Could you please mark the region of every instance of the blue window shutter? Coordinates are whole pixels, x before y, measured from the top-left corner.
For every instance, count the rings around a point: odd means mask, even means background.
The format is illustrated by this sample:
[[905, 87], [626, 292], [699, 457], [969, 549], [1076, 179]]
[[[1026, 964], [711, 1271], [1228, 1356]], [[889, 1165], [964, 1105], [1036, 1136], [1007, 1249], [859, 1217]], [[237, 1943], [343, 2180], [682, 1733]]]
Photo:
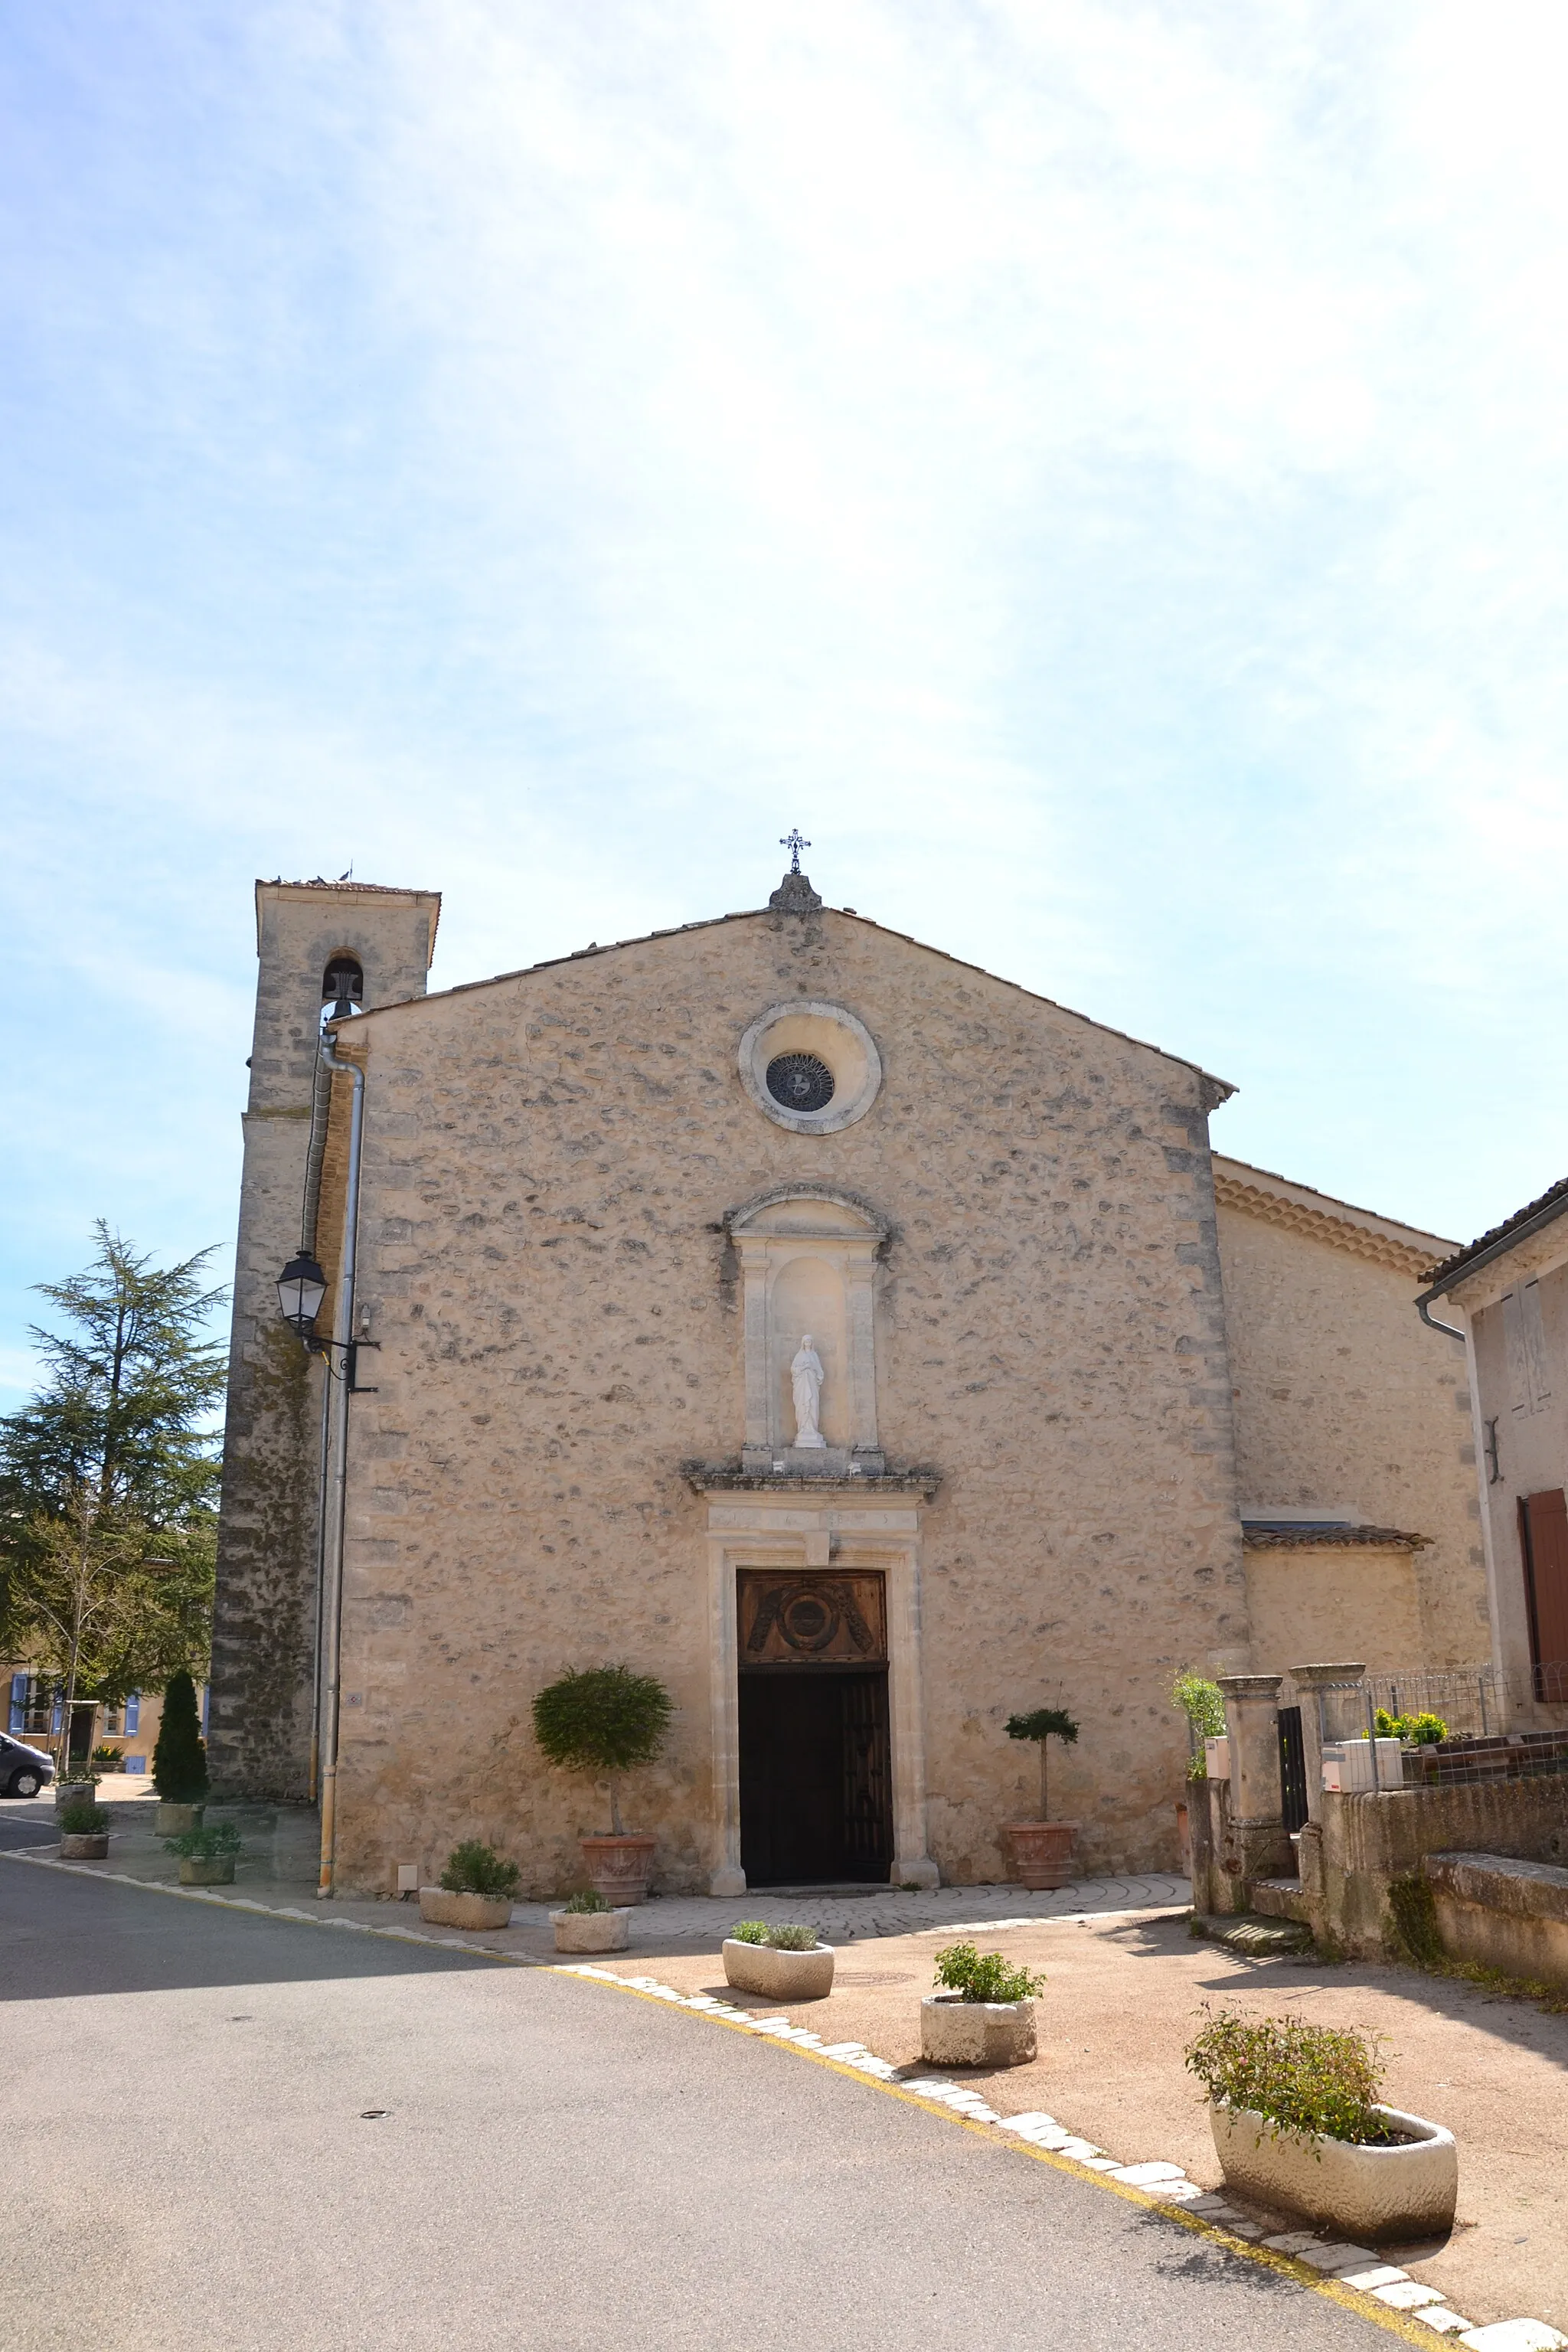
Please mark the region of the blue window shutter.
[[128, 1735], [135, 1733], [139, 1727], [140, 1693], [128, 1694], [124, 1706], [124, 1732]]
[[53, 1702], [50, 1725], [51, 1736], [58, 1736], [62, 1729], [64, 1703], [62, 1695], [57, 1694]]
[[28, 1678], [26, 1673], [14, 1674], [11, 1682], [8, 1728], [13, 1735], [21, 1735], [26, 1729], [26, 1707]]

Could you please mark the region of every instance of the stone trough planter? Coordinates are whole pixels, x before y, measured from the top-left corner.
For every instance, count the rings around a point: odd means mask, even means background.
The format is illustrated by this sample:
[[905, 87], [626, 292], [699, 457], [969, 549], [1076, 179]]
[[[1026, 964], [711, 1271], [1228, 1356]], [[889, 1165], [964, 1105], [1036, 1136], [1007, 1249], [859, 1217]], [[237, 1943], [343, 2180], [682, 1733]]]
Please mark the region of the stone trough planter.
[[554, 1910], [548, 1915], [554, 1933], [554, 1948], [559, 1953], [593, 1954], [628, 1949], [630, 1908], [623, 1906], [602, 1913]]
[[62, 1833], [60, 1840], [60, 1857], [64, 1860], [100, 1860], [107, 1858], [109, 1851], [109, 1833], [105, 1832]]
[[57, 1780], [53, 1786], [53, 1796], [57, 1813], [75, 1805], [92, 1804], [97, 1801], [97, 1781], [90, 1780], [74, 1780], [63, 1781]]
[[500, 1929], [507, 1927], [511, 1916], [512, 1899], [486, 1896], [472, 1893], [454, 1893], [437, 1886], [422, 1886], [419, 1891], [419, 1909], [423, 1922], [469, 1930]]
[[721, 1948], [726, 1980], [731, 1987], [781, 2001], [793, 2002], [823, 1999], [832, 1992], [836, 1948], [820, 1943], [809, 1950], [786, 1950], [725, 1937]]
[[1400, 2137], [1391, 2146], [1359, 2145], [1312, 2135], [1273, 2133], [1269, 2124], [1254, 2113], [1211, 2104], [1210, 2116], [1215, 2144], [1226, 2186], [1268, 2206], [1283, 2207], [1331, 2226], [1352, 2241], [1402, 2242], [1444, 2234], [1453, 2225], [1458, 2192], [1458, 2152], [1453, 2134], [1438, 2125], [1379, 2105], [1372, 2112]]
[[154, 1826], [156, 1833], [161, 1836], [181, 1835], [202, 1826], [205, 1808], [203, 1803], [186, 1804], [160, 1800], [157, 1807]]
[[235, 1879], [235, 1858], [231, 1854], [223, 1856], [182, 1858], [179, 1864], [180, 1885], [189, 1886], [222, 1885], [233, 1884]]
[[921, 2056], [926, 2063], [990, 2068], [1015, 2066], [1034, 2060], [1037, 2051], [1033, 2000], [1012, 2002], [970, 2001], [958, 1992], [939, 1992], [921, 2000]]

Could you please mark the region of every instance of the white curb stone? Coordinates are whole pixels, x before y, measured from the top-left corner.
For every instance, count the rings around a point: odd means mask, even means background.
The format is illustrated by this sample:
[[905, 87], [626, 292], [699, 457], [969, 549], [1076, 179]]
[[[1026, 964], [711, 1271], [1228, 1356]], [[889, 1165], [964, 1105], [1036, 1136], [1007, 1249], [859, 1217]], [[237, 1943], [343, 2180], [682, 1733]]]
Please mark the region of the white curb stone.
[[1393, 2284], [1408, 2278], [1409, 2273], [1397, 2266], [1375, 2264], [1373, 2268], [1338, 2274], [1340, 2283], [1356, 2289], [1369, 2292], [1380, 2286]]
[[1520, 2318], [1471, 2329], [1458, 2339], [1471, 2352], [1563, 2352], [1568, 2338], [1546, 2324], [1531, 2318]]
[[1364, 2269], [1375, 2263], [1377, 2257], [1372, 2250], [1348, 2243], [1323, 2244], [1301, 2249], [1300, 2259], [1317, 2269], [1336, 2273], [1346, 2271]]
[[1392, 2308], [1409, 2311], [1423, 2305], [1444, 2302], [1445, 2298], [1440, 2291], [1407, 2279], [1372, 2290], [1376, 2298]]
[[1311, 2231], [1293, 2231], [1268, 2236], [1262, 2242], [1268, 2249], [1299, 2257], [1306, 2248], [1315, 2246], [1320, 2242]]
[[1416, 2310], [1411, 2315], [1441, 2334], [1449, 2335], [1458, 2333], [1471, 2332], [1472, 2323], [1445, 2305], [1428, 2306]]
[[1171, 2162], [1151, 2161], [1118, 2168], [1111, 2177], [1125, 2184], [1137, 2187], [1152, 2187], [1157, 2184], [1184, 2179], [1184, 2168]]

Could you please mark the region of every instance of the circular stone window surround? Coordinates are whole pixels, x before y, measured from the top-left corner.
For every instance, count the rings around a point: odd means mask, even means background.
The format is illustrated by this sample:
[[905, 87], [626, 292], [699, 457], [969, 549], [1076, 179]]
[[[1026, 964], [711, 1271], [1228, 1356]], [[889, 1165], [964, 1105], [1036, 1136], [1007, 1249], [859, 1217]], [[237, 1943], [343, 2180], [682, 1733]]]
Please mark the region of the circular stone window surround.
[[[825, 1002], [799, 1000], [773, 1004], [745, 1030], [739, 1050], [740, 1078], [751, 1101], [774, 1124], [801, 1134], [831, 1134], [865, 1117], [879, 1091], [883, 1070], [877, 1046], [866, 1026], [843, 1006]], [[773, 1097], [767, 1087], [767, 1067], [782, 1055], [805, 1054], [823, 1061], [833, 1076], [833, 1097], [819, 1111], [791, 1111]]]

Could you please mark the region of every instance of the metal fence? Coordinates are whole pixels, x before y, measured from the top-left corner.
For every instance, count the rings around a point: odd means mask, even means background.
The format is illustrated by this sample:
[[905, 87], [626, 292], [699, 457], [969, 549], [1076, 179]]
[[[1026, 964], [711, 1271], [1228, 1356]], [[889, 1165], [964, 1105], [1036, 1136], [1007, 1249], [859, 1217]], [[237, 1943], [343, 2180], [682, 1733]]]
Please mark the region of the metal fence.
[[[1356, 1743], [1354, 1786], [1383, 1789], [1568, 1776], [1568, 1727], [1524, 1729], [1514, 1727], [1545, 1705], [1568, 1705], [1568, 1667], [1533, 1668], [1522, 1676], [1500, 1673], [1490, 1666], [1469, 1668], [1382, 1673], [1293, 1694], [1288, 1679], [1280, 1696], [1298, 1696], [1303, 1708], [1316, 1708], [1320, 1743], [1325, 1749]], [[1423, 1716], [1436, 1717], [1446, 1728], [1443, 1739], [1419, 1746], [1407, 1737], [1396, 1754], [1389, 1738], [1393, 1719], [1409, 1720]]]

